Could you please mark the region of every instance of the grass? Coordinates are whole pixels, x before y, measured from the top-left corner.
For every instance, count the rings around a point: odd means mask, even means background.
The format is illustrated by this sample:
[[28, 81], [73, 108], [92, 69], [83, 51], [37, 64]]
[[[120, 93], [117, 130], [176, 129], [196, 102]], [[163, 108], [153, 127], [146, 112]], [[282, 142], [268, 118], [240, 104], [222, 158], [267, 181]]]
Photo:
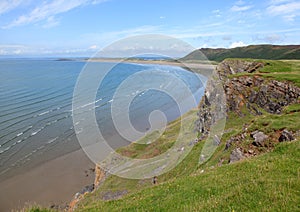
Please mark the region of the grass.
[[262, 116], [258, 119], [251, 125], [250, 130], [260, 130], [269, 133], [279, 130], [287, 129], [294, 132], [300, 129], [300, 123], [299, 119], [300, 115], [300, 112], [295, 112], [295, 113], [276, 115], [264, 115]]
[[[256, 59], [258, 60], [249, 59], [245, 58], [247, 59], [237, 59], [240, 60], [251, 61], [255, 61], [264, 63], [264, 67], [261, 69], [255, 72], [255, 74], [265, 78], [266, 79], [272, 79], [285, 82], [286, 81], [291, 82], [297, 86], [300, 87], [300, 60], [284, 60], [280, 61], [272, 60], [262, 60]], [[239, 73], [228, 77], [232, 78], [240, 76], [246, 76], [244, 75], [250, 76], [254, 74], [248, 73]], [[237, 60], [235, 59], [226, 59], [229, 60]]]
[[[227, 164], [230, 151], [223, 151], [225, 146], [225, 140], [241, 131], [243, 124], [250, 123], [251, 130], [260, 129], [267, 129], [266, 132], [271, 133], [278, 129], [299, 130], [299, 113], [295, 114], [287, 113], [292, 108], [297, 107], [292, 105], [285, 108], [285, 112], [282, 116], [278, 115], [264, 114], [258, 117], [250, 115], [242, 118], [238, 117], [233, 113], [229, 114], [225, 133], [221, 141], [223, 141], [209, 161], [199, 166], [198, 163], [200, 154], [203, 146], [203, 142], [196, 144], [190, 154], [175, 168], [169, 172], [159, 176], [159, 186], [152, 186], [150, 178], [143, 181], [123, 179], [112, 175], [98, 190], [91, 194], [88, 194], [84, 200], [79, 203], [78, 207], [78, 211], [168, 211], [172, 210], [181, 211], [196, 211], [200, 210], [217, 211], [221, 210], [236, 211], [246, 211], [253, 210], [262, 211], [276, 210], [295, 211], [299, 210], [300, 192], [300, 167], [300, 144], [297, 140], [291, 143], [285, 143], [277, 144], [274, 151], [255, 158], [248, 159], [231, 165]], [[121, 191], [126, 189], [129, 193], [119, 200], [114, 200], [106, 201], [100, 200], [104, 193], [108, 191]], [[225, 164], [220, 167], [216, 167], [221, 158], [225, 158]], [[176, 129], [177, 122], [176, 120], [170, 128]], [[203, 174], [201, 170], [205, 170]]]
[[78, 211], [169, 211], [173, 210], [178, 211], [197, 211], [201, 210], [206, 211], [247, 211], [251, 210], [260, 211], [278, 210], [289, 211], [299, 211], [300, 193], [300, 147], [299, 142], [281, 144], [277, 146], [274, 152], [255, 158], [231, 165], [225, 165], [221, 167], [207, 171], [202, 174], [198, 172], [192, 175], [173, 179], [167, 182], [160, 183], [160, 185], [146, 188], [135, 192], [119, 200], [107, 201], [95, 201], [85, 205], [81, 205]]
[[287, 106], [284, 111], [286, 114], [298, 112], [300, 112], [300, 104], [293, 104], [288, 106]]

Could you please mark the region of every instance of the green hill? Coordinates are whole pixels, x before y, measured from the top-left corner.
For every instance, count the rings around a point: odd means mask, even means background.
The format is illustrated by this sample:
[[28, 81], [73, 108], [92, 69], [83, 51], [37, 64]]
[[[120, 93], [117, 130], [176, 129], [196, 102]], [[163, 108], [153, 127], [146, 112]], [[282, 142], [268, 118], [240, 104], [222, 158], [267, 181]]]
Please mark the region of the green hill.
[[210, 48], [202, 48], [193, 52], [181, 59], [187, 61], [185, 60], [191, 61], [204, 59], [202, 53], [206, 56], [208, 60], [220, 62], [227, 58], [242, 58], [265, 59], [270, 59], [274, 60], [287, 59], [300, 59], [300, 45], [249, 45], [251, 46], [233, 48], [229, 49], [221, 48], [214, 49]]

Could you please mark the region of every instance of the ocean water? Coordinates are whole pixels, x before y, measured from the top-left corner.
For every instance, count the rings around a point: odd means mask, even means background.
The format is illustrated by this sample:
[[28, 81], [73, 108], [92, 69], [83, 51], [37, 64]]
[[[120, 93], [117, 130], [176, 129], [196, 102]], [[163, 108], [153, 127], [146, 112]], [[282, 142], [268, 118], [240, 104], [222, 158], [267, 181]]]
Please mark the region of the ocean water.
[[[4, 180], [13, 175], [21, 173], [44, 162], [79, 149], [80, 146], [75, 135], [72, 119], [72, 100], [74, 88], [79, 75], [86, 63], [82, 61], [59, 61], [52, 59], [0, 59], [0, 180]], [[205, 78], [197, 76], [193, 73], [175, 66], [121, 63], [116, 65], [104, 79], [98, 89], [95, 101], [93, 103], [98, 124], [106, 138], [111, 141], [110, 145], [114, 148], [131, 143], [118, 135], [111, 117], [111, 106], [116, 90], [125, 79], [138, 72], [158, 70], [175, 76], [183, 80], [199, 102], [204, 92]], [[169, 121], [176, 119], [180, 114], [177, 104], [168, 94], [153, 89], [143, 90], [138, 89], [132, 93], [135, 97], [130, 106], [130, 119], [134, 127], [139, 131], [143, 132], [148, 130], [150, 126], [148, 118], [150, 113], [154, 110], [161, 110]], [[171, 83], [165, 80], [161, 81], [153, 77], [153, 85], [158, 83], [162, 86], [167, 86]], [[112, 63], [95, 63], [95, 67], [100, 73], [102, 68]], [[172, 88], [178, 96], [182, 96], [184, 102], [184, 93], [174, 85]], [[145, 82], [141, 79], [136, 81], [135, 87]], [[153, 87], [148, 79], [149, 88]], [[86, 106], [92, 103], [87, 102]]]

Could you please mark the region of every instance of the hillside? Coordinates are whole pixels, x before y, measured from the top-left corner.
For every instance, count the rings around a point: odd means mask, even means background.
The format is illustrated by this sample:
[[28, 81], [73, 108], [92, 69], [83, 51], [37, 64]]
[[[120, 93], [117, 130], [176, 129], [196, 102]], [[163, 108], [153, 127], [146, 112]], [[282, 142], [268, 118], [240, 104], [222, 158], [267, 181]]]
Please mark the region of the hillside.
[[202, 52], [206, 56], [208, 60], [220, 62], [227, 58], [241, 58], [264, 59], [278, 60], [287, 59], [300, 59], [300, 45], [281, 45], [283, 46], [277, 45], [249, 45], [251, 46], [233, 48], [229, 49], [221, 48], [214, 49], [210, 48], [202, 48], [193, 52], [189, 54], [180, 60], [188, 61], [192, 61], [204, 59], [202, 54], [198, 52]]
[[[216, 120], [213, 116], [214, 107], [208, 103], [217, 95], [213, 82], [209, 82], [203, 99], [197, 109], [192, 110], [181, 118], [189, 124], [186, 130], [192, 130], [196, 129], [198, 136], [197, 142], [193, 142], [193, 149], [180, 164], [170, 171], [158, 177], [158, 185], [152, 185], [152, 179], [139, 180], [125, 179], [108, 175], [98, 168], [96, 189], [91, 193], [86, 193], [72, 209], [78, 211], [220, 211], [300, 211], [300, 189], [300, 144], [299, 140], [300, 136], [300, 61], [243, 60], [227, 59], [218, 65], [216, 69], [216, 76], [221, 80], [226, 96], [227, 106], [226, 104], [227, 119], [223, 136], [217, 144], [215, 153], [205, 163], [199, 164], [199, 156], [209, 133], [214, 133], [210, 128], [211, 124]], [[174, 138], [180, 126], [180, 118], [168, 125], [163, 135], [154, 143], [145, 146], [144, 141], [132, 144], [118, 150], [121, 154], [134, 158], [148, 158], [160, 154], [170, 148], [175, 143]], [[49, 211], [46, 209], [39, 209], [35, 208], [31, 211]]]

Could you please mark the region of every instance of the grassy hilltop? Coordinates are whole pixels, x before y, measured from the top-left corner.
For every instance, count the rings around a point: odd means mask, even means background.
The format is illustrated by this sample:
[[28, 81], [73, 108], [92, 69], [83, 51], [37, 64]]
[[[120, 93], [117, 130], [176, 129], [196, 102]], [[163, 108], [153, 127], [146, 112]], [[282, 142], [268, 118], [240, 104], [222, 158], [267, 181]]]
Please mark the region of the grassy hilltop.
[[282, 46], [278, 45], [251, 45], [244, 47], [238, 47], [229, 49], [221, 48], [214, 49], [210, 48], [202, 48], [191, 53], [184, 57], [183, 60], [193, 61], [203, 57], [203, 55], [199, 52], [201, 52], [206, 56], [208, 60], [220, 62], [227, 58], [245, 58], [268, 59], [274, 60], [291, 59], [300, 59], [300, 45], [286, 45]]
[[[153, 186], [151, 179], [141, 180], [132, 180], [124, 179], [114, 176], [110, 176], [93, 192], [85, 195], [84, 199], [78, 203], [75, 211], [300, 211], [300, 144], [299, 140], [300, 128], [300, 106], [298, 98], [296, 103], [282, 106], [280, 113], [271, 113], [257, 104], [253, 103], [260, 111], [260, 115], [254, 114], [241, 104], [238, 114], [235, 110], [228, 111], [228, 115], [225, 130], [220, 143], [212, 157], [205, 164], [198, 165], [199, 157], [205, 140], [197, 142], [188, 156], [175, 168], [169, 172], [158, 177], [158, 184]], [[293, 86], [300, 87], [300, 61], [288, 61], [254, 60], [247, 59], [246, 61], [253, 61], [261, 63], [263, 67], [252, 72], [234, 74], [228, 77], [233, 81], [244, 77], [255, 78], [261, 78], [269, 82], [275, 80]], [[149, 145], [139, 144], [132, 144], [119, 150], [122, 154], [135, 158], [148, 158], [159, 154], [167, 150], [174, 142], [174, 138], [180, 126], [180, 119], [169, 124], [164, 134], [154, 143]], [[257, 129], [269, 137], [261, 145], [257, 145], [250, 134]], [[241, 149], [244, 155], [243, 159], [233, 163], [229, 163], [232, 151], [237, 148]], [[284, 129], [293, 133], [294, 141], [279, 142], [278, 138]], [[193, 120], [189, 117], [194, 117], [199, 109], [194, 109], [182, 117], [191, 122], [190, 129], [193, 130]], [[227, 148], [228, 141], [239, 138], [242, 134], [244, 139], [238, 139]], [[259, 92], [260, 86], [249, 88], [249, 92], [253, 90]], [[32, 209], [32, 211], [43, 211], [43, 209]], [[243, 126], [247, 126], [246, 131]]]

